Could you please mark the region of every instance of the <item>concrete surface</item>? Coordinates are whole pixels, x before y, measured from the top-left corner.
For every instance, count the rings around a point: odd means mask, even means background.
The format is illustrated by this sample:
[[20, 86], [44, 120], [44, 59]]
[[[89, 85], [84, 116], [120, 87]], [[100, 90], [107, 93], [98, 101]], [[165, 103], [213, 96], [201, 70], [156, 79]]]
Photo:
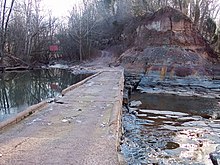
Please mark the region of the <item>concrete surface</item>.
[[122, 106], [122, 95], [124, 84], [123, 70], [119, 69], [110, 69], [112, 70], [104, 71], [72, 90], [68, 92], [56, 103], [51, 103], [41, 111], [37, 112], [18, 123], [5, 129], [0, 132], [0, 165], [27, 165], [31, 164], [48, 165], [52, 164], [93, 165], [115, 165], [119, 164], [117, 148], [119, 144], [120, 128], [120, 121]]

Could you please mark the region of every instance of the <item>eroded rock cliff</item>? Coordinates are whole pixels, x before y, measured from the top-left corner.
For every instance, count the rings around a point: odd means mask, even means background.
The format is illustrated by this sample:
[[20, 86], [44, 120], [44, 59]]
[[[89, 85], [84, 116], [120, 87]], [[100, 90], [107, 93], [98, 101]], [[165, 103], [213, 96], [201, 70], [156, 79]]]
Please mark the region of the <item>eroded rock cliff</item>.
[[130, 48], [121, 55], [118, 61], [125, 69], [134, 71], [147, 73], [150, 72], [157, 72], [165, 76], [165, 75], [169, 74], [170, 75], [183, 76], [183, 77], [191, 75], [212, 75], [212, 63], [217, 61], [217, 56], [212, 50], [205, 40], [199, 33], [197, 29], [189, 18], [181, 12], [170, 7], [166, 7], [159, 10], [150, 16], [142, 20], [133, 33], [133, 37], [134, 42]]

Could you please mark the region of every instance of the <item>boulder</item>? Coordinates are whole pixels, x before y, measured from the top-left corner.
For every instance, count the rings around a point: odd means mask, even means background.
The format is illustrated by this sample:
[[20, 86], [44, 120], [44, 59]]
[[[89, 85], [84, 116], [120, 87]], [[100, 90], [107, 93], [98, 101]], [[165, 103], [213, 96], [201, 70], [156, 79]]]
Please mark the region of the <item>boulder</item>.
[[130, 107], [138, 107], [143, 103], [140, 101], [131, 101], [129, 104]]

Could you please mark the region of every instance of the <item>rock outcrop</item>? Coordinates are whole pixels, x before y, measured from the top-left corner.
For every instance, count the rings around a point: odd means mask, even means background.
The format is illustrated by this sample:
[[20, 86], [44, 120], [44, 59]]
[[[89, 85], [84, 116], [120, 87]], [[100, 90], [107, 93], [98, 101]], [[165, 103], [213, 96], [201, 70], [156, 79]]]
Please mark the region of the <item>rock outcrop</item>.
[[170, 7], [166, 7], [161, 9], [156, 12], [151, 16], [147, 18], [142, 20], [134, 33], [134, 42], [132, 47], [123, 53], [120, 57], [118, 62], [122, 65], [125, 69], [140, 72], [149, 72], [156, 71], [165, 76], [168, 72], [170, 76], [171, 75], [175, 75], [184, 77], [191, 75], [212, 75], [210, 65], [217, 60], [217, 57], [193, 24], [193, 22], [185, 15], [179, 11], [174, 9]]

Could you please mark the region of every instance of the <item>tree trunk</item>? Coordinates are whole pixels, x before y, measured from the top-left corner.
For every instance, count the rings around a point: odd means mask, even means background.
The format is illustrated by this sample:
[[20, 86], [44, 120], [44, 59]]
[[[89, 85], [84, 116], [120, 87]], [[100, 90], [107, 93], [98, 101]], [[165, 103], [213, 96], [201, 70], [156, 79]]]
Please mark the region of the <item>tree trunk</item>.
[[209, 4], [208, 3], [207, 1], [206, 4], [206, 5], [201, 17], [200, 22], [199, 29], [202, 34], [203, 30], [203, 28], [204, 24], [203, 26], [205, 19], [205, 17], [207, 13]]
[[199, 2], [200, 1], [196, 0], [195, 8], [194, 11], [195, 9], [194, 23], [198, 28], [198, 26], [200, 17], [200, 13]]
[[80, 62], [82, 62], [83, 58], [82, 51], [82, 37], [80, 37], [79, 45], [79, 49], [80, 53], [79, 51]]
[[8, 13], [7, 17], [6, 15], [7, 9], [6, 5], [7, 7], [7, 0], [4, 0], [2, 12], [1, 25], [1, 34], [0, 38], [1, 36], [0, 41], [0, 55], [1, 59], [0, 62], [0, 66], [4, 67], [4, 50], [6, 41], [7, 33], [8, 25], [10, 17], [13, 7], [15, 0], [12, 0], [11, 3]]

